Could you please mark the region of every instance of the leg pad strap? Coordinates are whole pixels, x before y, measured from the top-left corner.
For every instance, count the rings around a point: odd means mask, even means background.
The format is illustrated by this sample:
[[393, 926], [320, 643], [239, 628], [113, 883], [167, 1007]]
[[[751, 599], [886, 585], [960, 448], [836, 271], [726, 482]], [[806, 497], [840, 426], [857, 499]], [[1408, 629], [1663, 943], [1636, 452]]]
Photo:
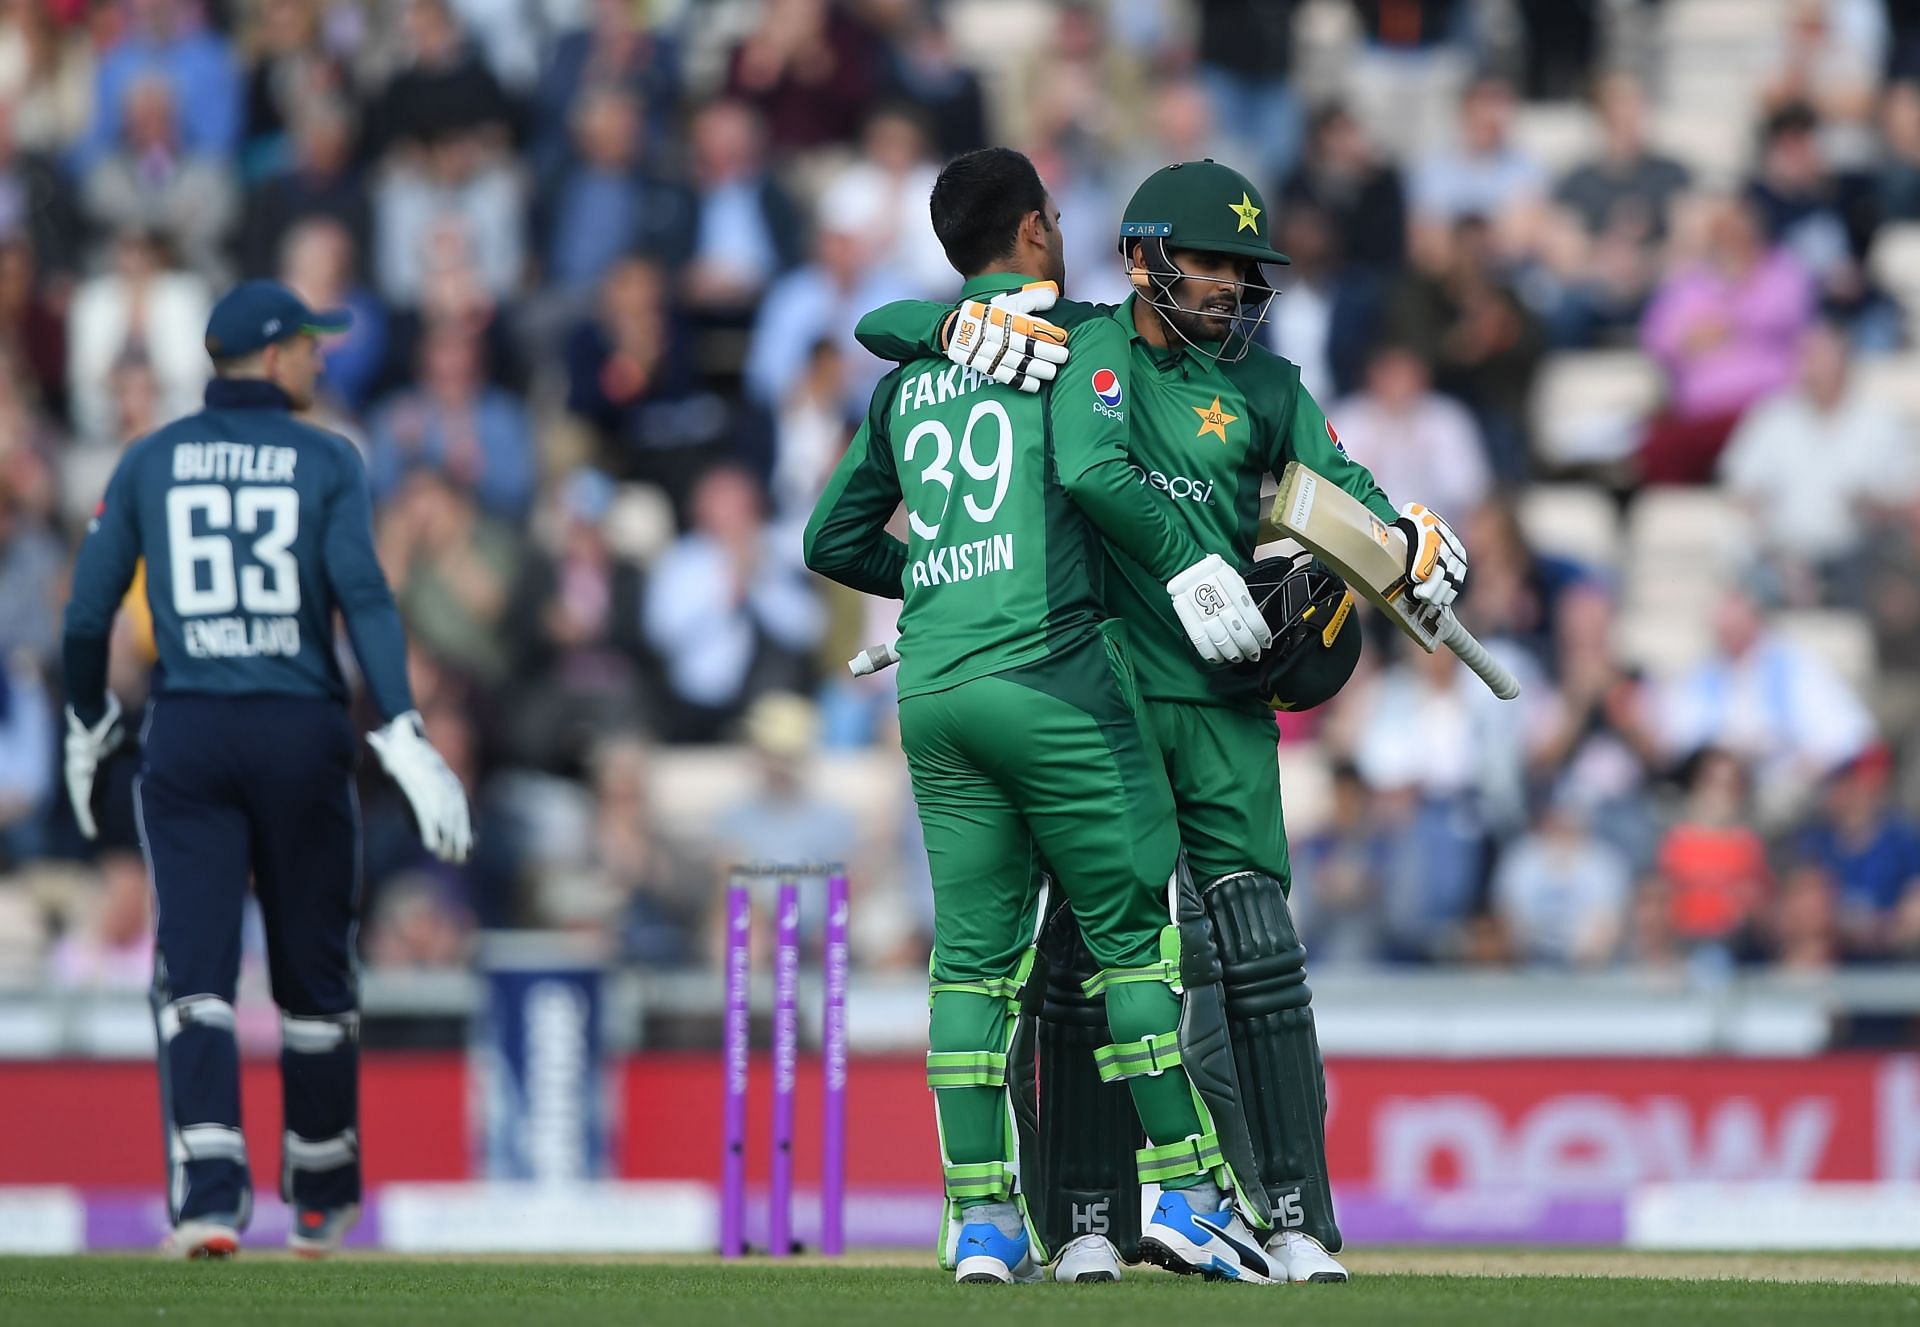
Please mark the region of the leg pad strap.
[[1006, 1085], [1007, 1056], [1004, 1052], [982, 1051], [931, 1052], [927, 1057], [927, 1081], [930, 1088], [936, 1090], [951, 1088], [980, 1087], [996, 1088]]
[[1094, 1050], [1094, 1060], [1103, 1083], [1112, 1083], [1138, 1076], [1156, 1076], [1181, 1064], [1177, 1030], [1129, 1042], [1107, 1045]]
[[1003, 1162], [949, 1164], [942, 1169], [947, 1198], [954, 1201], [1004, 1201], [1012, 1193], [1013, 1175]]
[[1198, 1174], [1208, 1174], [1225, 1163], [1216, 1133], [1209, 1132], [1168, 1145], [1140, 1149], [1135, 1155], [1139, 1178], [1142, 1183], [1159, 1183]]

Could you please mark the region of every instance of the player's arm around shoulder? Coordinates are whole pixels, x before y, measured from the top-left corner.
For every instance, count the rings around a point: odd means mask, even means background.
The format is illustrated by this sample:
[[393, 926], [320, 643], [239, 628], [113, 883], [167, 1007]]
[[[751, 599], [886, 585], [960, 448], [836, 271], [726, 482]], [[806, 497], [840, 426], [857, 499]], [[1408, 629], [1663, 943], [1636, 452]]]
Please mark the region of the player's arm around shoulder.
[[856, 341], [877, 358], [895, 363], [905, 363], [919, 358], [943, 356], [946, 352], [943, 332], [954, 309], [950, 305], [918, 300], [897, 300], [869, 311], [857, 322], [854, 333]]

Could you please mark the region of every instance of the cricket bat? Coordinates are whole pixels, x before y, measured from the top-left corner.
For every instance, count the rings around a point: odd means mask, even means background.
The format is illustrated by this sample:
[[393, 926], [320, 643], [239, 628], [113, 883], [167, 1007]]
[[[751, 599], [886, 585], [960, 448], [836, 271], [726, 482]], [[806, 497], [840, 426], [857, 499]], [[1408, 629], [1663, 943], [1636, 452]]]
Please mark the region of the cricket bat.
[[1260, 523], [1259, 544], [1286, 537], [1315, 554], [1429, 654], [1443, 643], [1501, 699], [1512, 700], [1520, 693], [1518, 682], [1455, 617], [1450, 607], [1434, 615], [1411, 597], [1406, 570], [1406, 540], [1401, 531], [1381, 521], [1359, 499], [1295, 461], [1285, 467], [1269, 518]]

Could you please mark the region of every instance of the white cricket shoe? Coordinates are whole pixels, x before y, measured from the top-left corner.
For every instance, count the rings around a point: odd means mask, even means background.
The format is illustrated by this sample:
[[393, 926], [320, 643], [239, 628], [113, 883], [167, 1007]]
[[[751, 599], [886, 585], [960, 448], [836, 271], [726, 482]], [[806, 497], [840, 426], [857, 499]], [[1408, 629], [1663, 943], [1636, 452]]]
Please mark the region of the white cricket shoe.
[[1053, 1267], [1053, 1279], [1062, 1283], [1089, 1283], [1118, 1282], [1122, 1275], [1122, 1264], [1116, 1249], [1108, 1238], [1102, 1235], [1093, 1234], [1078, 1237], [1068, 1243], [1059, 1253]]
[[235, 1256], [239, 1247], [238, 1232], [232, 1225], [216, 1221], [187, 1220], [174, 1227], [162, 1247], [164, 1256], [189, 1260], [208, 1260], [229, 1259]]
[[350, 1204], [330, 1209], [299, 1208], [294, 1215], [294, 1222], [288, 1233], [287, 1242], [289, 1249], [298, 1256], [309, 1258], [321, 1258], [337, 1252], [345, 1235], [357, 1224], [361, 1211], [360, 1204]]
[[1315, 1238], [1298, 1231], [1283, 1231], [1274, 1235], [1267, 1244], [1267, 1250], [1284, 1268], [1286, 1280], [1293, 1283], [1347, 1283], [1350, 1278], [1347, 1271]]
[[1184, 1191], [1163, 1190], [1153, 1213], [1143, 1227], [1141, 1242], [1142, 1258], [1173, 1272], [1263, 1285], [1285, 1282], [1286, 1270], [1268, 1256], [1259, 1241], [1229, 1203], [1214, 1212], [1196, 1212]]

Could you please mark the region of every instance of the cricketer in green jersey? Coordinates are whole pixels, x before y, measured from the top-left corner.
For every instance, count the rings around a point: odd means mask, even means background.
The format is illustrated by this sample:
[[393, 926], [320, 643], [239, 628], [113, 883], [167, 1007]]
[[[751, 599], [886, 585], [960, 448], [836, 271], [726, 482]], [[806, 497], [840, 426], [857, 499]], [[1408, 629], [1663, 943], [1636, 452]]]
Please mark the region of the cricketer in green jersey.
[[[1437, 608], [1451, 603], [1466, 575], [1465, 551], [1445, 523], [1417, 503], [1396, 511], [1365, 468], [1348, 457], [1327, 417], [1300, 383], [1298, 368], [1252, 340], [1274, 291], [1266, 266], [1286, 263], [1267, 239], [1271, 220], [1260, 192], [1238, 172], [1208, 160], [1170, 166], [1148, 178], [1130, 201], [1120, 228], [1120, 249], [1136, 291], [1125, 303], [1101, 310], [1129, 343], [1129, 448], [1135, 477], [1201, 545], [1239, 567], [1252, 563], [1264, 480], [1297, 459], [1407, 532], [1414, 597]], [[1273, 658], [1260, 674], [1207, 672], [1184, 658], [1183, 636], [1157, 597], [1153, 576], [1115, 546], [1106, 583], [1106, 606], [1128, 628], [1149, 730], [1175, 792], [1180, 836], [1219, 943], [1236, 1054], [1263, 1183], [1278, 1230], [1268, 1245], [1295, 1280], [1345, 1281], [1325, 1164], [1324, 1086], [1300, 944], [1284, 900], [1291, 882], [1269, 702], [1318, 703], [1325, 691], [1303, 697], [1270, 671], [1293, 661]], [[1079, 1122], [1048, 1121], [1041, 1108], [1041, 1171], [1062, 1174], [1063, 1195], [1042, 1195], [1043, 1229], [1054, 1241], [1086, 1231], [1129, 1245], [1128, 1202], [1112, 1139], [1100, 1159], [1078, 1155], [1057, 1166], [1051, 1147], [1083, 1153], [1094, 1145]], [[952, 312], [944, 306], [907, 301], [869, 314], [857, 330], [863, 345], [894, 361], [940, 350], [959, 361], [972, 349], [952, 344]], [[1093, 1094], [1087, 1075], [1062, 1066], [1086, 1051], [1052, 1037], [1044, 1017], [1039, 1037], [1041, 1102]], [[1088, 380], [1106, 367], [1074, 359], [1055, 369], [1062, 384]], [[1088, 1215], [1100, 1204], [1114, 1227], [1104, 1233]]]
[[[1222, 1007], [1212, 1048], [1189, 1046], [1190, 1004], [1182, 1006], [1183, 946], [1211, 951], [1203, 924], [1180, 926], [1173, 795], [1143, 727], [1132, 665], [1122, 642], [1104, 631], [1105, 540], [1160, 582], [1169, 613], [1201, 660], [1255, 660], [1271, 637], [1239, 573], [1201, 546], [1135, 478], [1125, 448], [1131, 354], [1123, 328], [1083, 305], [1054, 308], [1081, 376], [1029, 395], [931, 354], [909, 359], [877, 385], [866, 417], [815, 508], [804, 536], [808, 566], [865, 593], [901, 597], [900, 731], [923, 828], [935, 895], [928, 1078], [935, 1095], [948, 1207], [941, 1259], [963, 1281], [1032, 1280], [1048, 1255], [1026, 1215], [1007, 1066], [1024, 999], [1032, 1002], [1044, 859], [1067, 896], [1093, 964], [1085, 985], [1105, 998], [1104, 1074], [1126, 1081], [1146, 1139], [1131, 1168], [1162, 1193], [1141, 1249], [1180, 1269], [1265, 1284], [1276, 1279], [1271, 1261], [1231, 1203], [1258, 1180], [1235, 1173], [1213, 1102], [1234, 1103], [1209, 1077], [1233, 1066]], [[985, 303], [1062, 276], [1057, 212], [1025, 156], [994, 148], [957, 159], [944, 170], [930, 199], [934, 228], [965, 283], [975, 332], [1018, 335], [1014, 313]], [[904, 502], [908, 536], [903, 543], [884, 528]]]

